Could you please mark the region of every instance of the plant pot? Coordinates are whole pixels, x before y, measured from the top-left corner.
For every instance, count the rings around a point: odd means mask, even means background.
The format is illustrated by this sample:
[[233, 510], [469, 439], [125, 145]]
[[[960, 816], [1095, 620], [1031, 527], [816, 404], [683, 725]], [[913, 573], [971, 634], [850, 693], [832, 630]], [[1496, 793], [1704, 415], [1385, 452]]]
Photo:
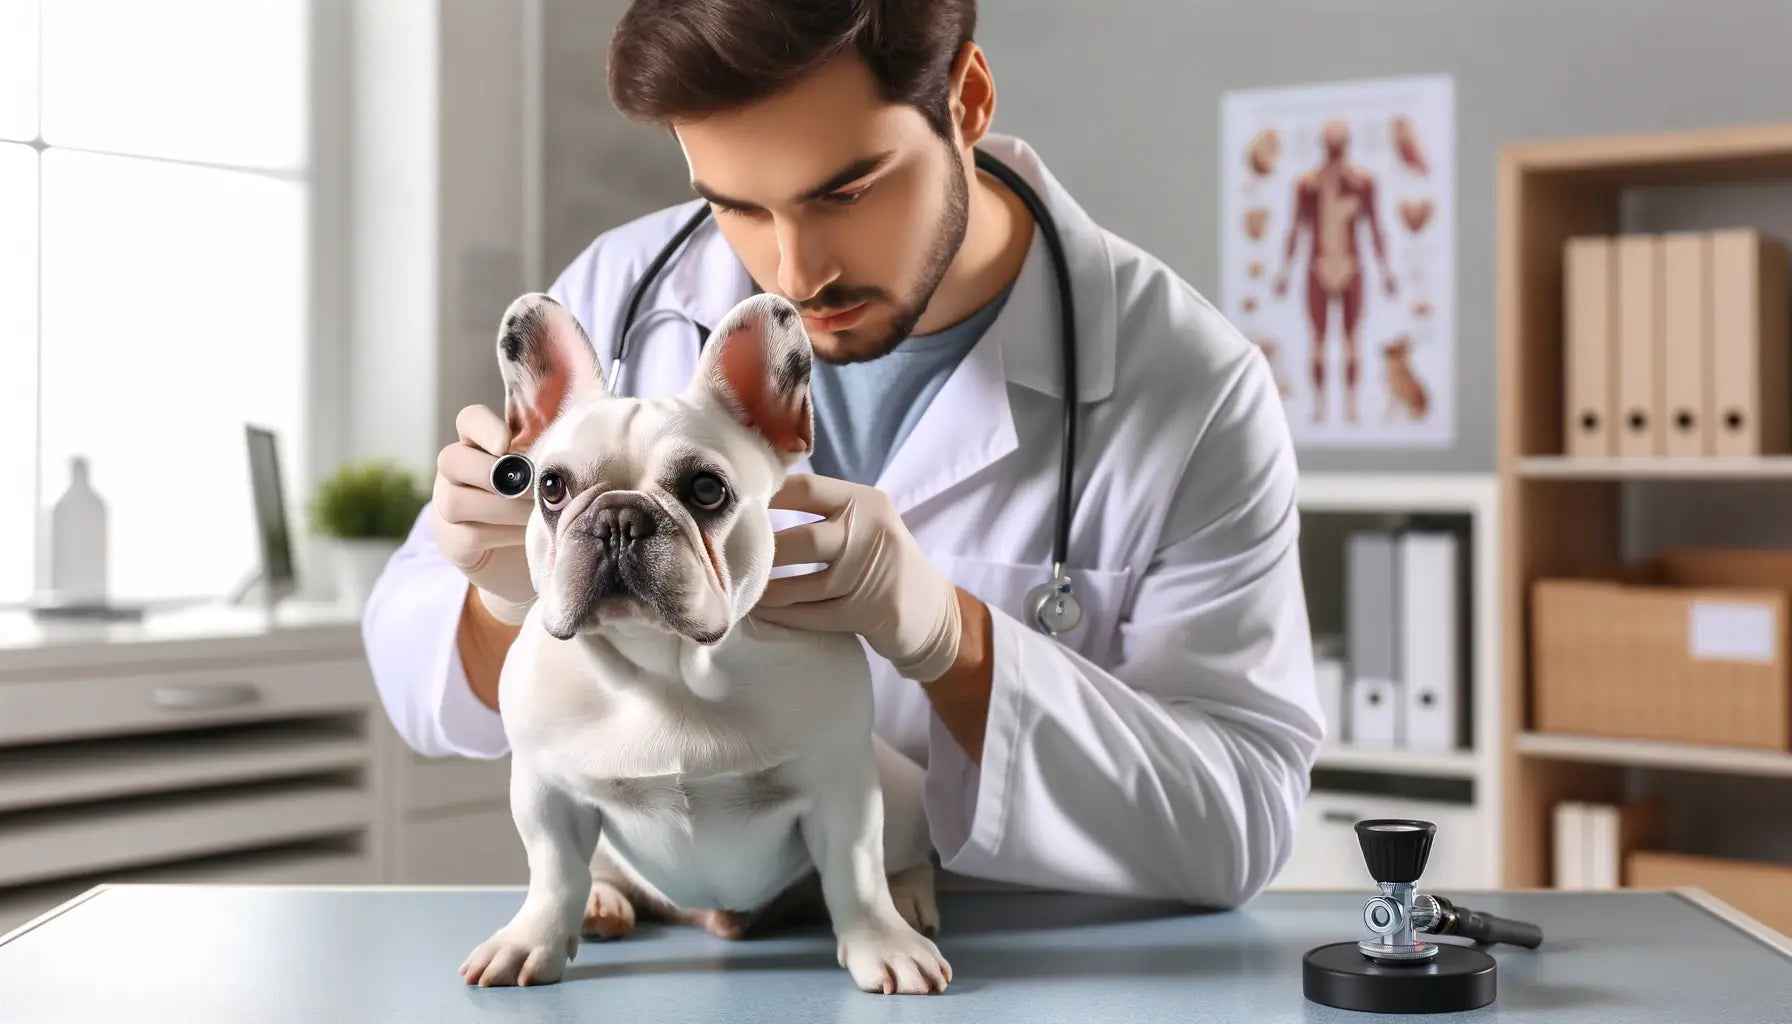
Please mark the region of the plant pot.
[[357, 610], [364, 607], [376, 581], [393, 554], [401, 544], [400, 540], [381, 538], [330, 538], [328, 545], [337, 599], [342, 605]]

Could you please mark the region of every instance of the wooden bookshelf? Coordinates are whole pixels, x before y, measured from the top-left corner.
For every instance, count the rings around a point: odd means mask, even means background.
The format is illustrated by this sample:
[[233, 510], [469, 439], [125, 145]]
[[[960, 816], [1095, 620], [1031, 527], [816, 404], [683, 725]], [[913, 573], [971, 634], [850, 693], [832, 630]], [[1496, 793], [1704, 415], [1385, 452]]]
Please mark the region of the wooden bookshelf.
[[1751, 457], [1595, 457], [1535, 456], [1518, 459], [1517, 474], [1529, 479], [1635, 481], [1662, 480], [1792, 480], [1792, 456], [1767, 456]]
[[1617, 800], [1622, 796], [1625, 769], [1640, 766], [1782, 776], [1792, 760], [1784, 756], [1533, 733], [1529, 704], [1529, 590], [1538, 577], [1580, 574], [1620, 558], [1624, 485], [1641, 481], [1690, 480], [1722, 487], [1727, 481], [1792, 480], [1792, 457], [1722, 458], [1576, 458], [1564, 456], [1563, 246], [1572, 235], [1620, 233], [1623, 194], [1635, 188], [1792, 181], [1792, 124], [1525, 142], [1502, 147], [1498, 175], [1499, 513], [1500, 743], [1503, 885], [1517, 889], [1549, 885], [1551, 804], [1560, 799]]
[[1418, 776], [1473, 779], [1478, 777], [1481, 762], [1473, 750], [1429, 751], [1328, 744], [1320, 749], [1316, 764], [1321, 768], [1379, 772]]
[[1610, 765], [1668, 768], [1725, 775], [1777, 777], [1792, 778], [1792, 753], [1596, 736], [1526, 732], [1516, 735], [1516, 749], [1526, 757]]

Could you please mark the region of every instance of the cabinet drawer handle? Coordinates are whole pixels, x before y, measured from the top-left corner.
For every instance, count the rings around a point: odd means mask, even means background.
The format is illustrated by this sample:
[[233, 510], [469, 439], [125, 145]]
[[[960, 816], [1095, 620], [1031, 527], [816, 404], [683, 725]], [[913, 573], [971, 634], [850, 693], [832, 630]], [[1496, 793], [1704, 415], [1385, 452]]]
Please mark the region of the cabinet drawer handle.
[[189, 684], [158, 687], [153, 691], [152, 700], [155, 706], [171, 710], [210, 710], [256, 702], [260, 696], [256, 687], [248, 683], [200, 685]]
[[1322, 813], [1322, 818], [1325, 822], [1354, 825], [1356, 821], [1360, 820], [1360, 815], [1350, 813], [1342, 811], [1329, 810]]

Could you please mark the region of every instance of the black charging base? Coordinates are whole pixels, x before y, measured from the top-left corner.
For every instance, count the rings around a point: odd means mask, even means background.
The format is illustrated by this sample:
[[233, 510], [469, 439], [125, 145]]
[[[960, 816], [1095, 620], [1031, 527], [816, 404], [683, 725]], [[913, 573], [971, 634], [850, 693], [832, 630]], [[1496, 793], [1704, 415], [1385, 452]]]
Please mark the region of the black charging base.
[[1439, 942], [1437, 955], [1422, 963], [1390, 964], [1375, 962], [1363, 954], [1355, 941], [1343, 941], [1313, 948], [1303, 956], [1303, 988], [1306, 999], [1340, 1009], [1388, 1013], [1424, 1013], [1464, 1011], [1484, 1006], [1496, 997], [1496, 960], [1478, 949]]

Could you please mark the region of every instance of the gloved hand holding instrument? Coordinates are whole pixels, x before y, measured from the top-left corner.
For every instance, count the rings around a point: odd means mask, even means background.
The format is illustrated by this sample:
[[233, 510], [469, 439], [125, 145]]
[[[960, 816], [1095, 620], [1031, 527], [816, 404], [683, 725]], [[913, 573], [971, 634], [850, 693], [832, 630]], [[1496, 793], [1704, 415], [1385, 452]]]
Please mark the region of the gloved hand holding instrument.
[[438, 547], [477, 589], [482, 604], [498, 619], [514, 626], [521, 623], [536, 596], [525, 553], [525, 531], [532, 507], [528, 501], [514, 501], [493, 491], [492, 471], [500, 456], [509, 451], [512, 438], [504, 419], [488, 408], [476, 405], [463, 408], [455, 420], [459, 441], [441, 449], [432, 497], [433, 526]]

